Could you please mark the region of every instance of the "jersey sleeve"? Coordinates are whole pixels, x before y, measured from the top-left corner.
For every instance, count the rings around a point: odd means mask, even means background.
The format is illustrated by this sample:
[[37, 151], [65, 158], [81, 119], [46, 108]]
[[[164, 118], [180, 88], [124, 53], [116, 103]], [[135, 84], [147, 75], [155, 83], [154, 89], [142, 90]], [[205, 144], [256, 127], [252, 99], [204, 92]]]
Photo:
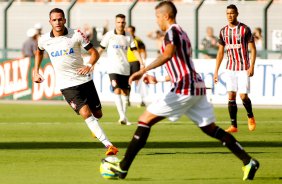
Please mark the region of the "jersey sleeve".
[[129, 41], [130, 45], [130, 49], [132, 50], [136, 50], [137, 48], [136, 44], [132, 36], [130, 34], [129, 38], [130, 36], [130, 43]]
[[225, 46], [225, 42], [223, 38], [224, 37], [223, 34], [223, 30], [221, 30], [219, 36], [218, 43], [223, 46]]
[[77, 39], [81, 44], [81, 46], [85, 48], [87, 50], [88, 50], [94, 46], [90, 43], [90, 42], [86, 35], [79, 29], [78, 29], [76, 33]]
[[246, 39], [248, 42], [249, 43], [250, 43], [254, 42], [254, 38], [250, 28], [248, 26], [246, 29], [246, 35], [245, 33]]
[[179, 40], [180, 42], [178, 34], [176, 29], [173, 28], [169, 30], [166, 34], [164, 38], [164, 41], [165, 45], [171, 44], [175, 45], [179, 45]]
[[142, 40], [138, 38], [137, 40], [136, 38], [137, 44], [138, 49], [144, 49], [145, 51], [146, 47]]

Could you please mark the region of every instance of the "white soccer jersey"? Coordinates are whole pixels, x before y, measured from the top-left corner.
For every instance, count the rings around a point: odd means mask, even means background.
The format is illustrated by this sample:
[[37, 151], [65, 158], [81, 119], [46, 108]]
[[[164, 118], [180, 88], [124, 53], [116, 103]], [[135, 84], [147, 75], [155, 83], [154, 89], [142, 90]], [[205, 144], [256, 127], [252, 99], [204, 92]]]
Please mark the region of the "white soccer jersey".
[[128, 62], [127, 57], [127, 53], [128, 47], [133, 48], [137, 47], [136, 46], [132, 37], [129, 33], [125, 32], [125, 34], [123, 35], [117, 35], [115, 29], [111, 31], [107, 32], [104, 36], [100, 44], [101, 48], [107, 49], [108, 64], [107, 71], [108, 73], [112, 73], [124, 75], [130, 75], [130, 65]]
[[77, 30], [66, 28], [63, 36], [55, 37], [54, 36], [52, 31], [43, 35], [39, 38], [38, 45], [39, 50], [45, 50], [49, 55], [50, 59], [55, 71], [56, 77], [56, 84], [60, 89], [64, 89], [70, 87], [79, 85], [87, 82], [93, 79], [90, 74], [86, 75], [81, 75], [77, 74], [77, 69], [84, 66], [83, 61], [81, 54], [81, 46], [88, 50], [92, 46], [90, 42], [80, 30]]

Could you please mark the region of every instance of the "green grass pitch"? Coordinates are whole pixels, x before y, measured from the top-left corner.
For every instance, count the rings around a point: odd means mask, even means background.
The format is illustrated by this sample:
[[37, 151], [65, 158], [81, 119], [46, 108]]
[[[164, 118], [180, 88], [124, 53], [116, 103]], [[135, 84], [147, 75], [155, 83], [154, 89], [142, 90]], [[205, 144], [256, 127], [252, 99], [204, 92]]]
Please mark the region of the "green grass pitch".
[[[10, 104], [0, 103], [0, 184], [107, 184], [112, 183], [123, 184], [227, 184], [245, 183], [242, 179], [243, 173], [241, 169], [242, 165], [241, 161], [231, 154], [228, 149], [223, 146], [216, 140], [205, 135], [189, 120], [185, 117], [174, 123], [164, 120], [153, 127], [146, 146], [137, 156], [130, 170], [126, 180], [106, 180], [101, 177], [99, 171], [100, 160], [104, 157], [105, 150], [100, 142], [93, 138], [81, 117], [76, 115], [67, 104], [59, 105], [21, 104]], [[235, 136], [252, 156], [259, 160], [261, 165], [252, 184], [265, 184], [282, 183], [282, 109], [265, 109], [253, 107], [257, 122], [257, 129], [253, 132], [247, 131], [246, 114], [243, 108], [238, 109], [239, 131]], [[126, 148], [135, 130], [138, 117], [145, 108], [129, 107], [128, 112], [130, 120], [136, 124], [132, 126], [122, 126], [117, 124], [118, 116], [115, 106], [103, 106], [104, 117], [100, 120], [101, 125], [109, 138], [120, 150], [118, 157], [122, 158]], [[216, 107], [215, 111], [218, 125], [225, 129], [229, 124], [227, 108]]]

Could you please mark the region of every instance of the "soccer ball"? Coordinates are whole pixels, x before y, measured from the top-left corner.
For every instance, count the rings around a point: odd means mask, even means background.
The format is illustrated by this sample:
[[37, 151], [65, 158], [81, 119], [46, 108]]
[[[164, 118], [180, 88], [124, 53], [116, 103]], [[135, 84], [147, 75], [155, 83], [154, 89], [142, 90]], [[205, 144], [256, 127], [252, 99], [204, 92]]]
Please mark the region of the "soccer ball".
[[108, 179], [118, 179], [118, 175], [117, 175], [113, 172], [110, 170], [110, 164], [107, 162], [116, 163], [120, 162], [120, 161], [117, 157], [112, 155], [113, 156], [109, 156], [105, 158], [101, 161], [100, 168], [100, 173], [103, 178]]

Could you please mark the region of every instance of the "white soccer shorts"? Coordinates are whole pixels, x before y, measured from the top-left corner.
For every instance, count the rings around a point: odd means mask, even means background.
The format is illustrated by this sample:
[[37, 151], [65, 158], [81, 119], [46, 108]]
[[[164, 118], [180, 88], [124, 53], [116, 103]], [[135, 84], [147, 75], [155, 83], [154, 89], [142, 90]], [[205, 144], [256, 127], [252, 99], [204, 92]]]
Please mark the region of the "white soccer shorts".
[[248, 94], [250, 91], [250, 78], [246, 70], [242, 71], [236, 71], [226, 70], [225, 74], [226, 80], [226, 87], [228, 92], [230, 91], [237, 92], [240, 94]]
[[170, 92], [169, 93], [165, 95], [159, 99], [153, 102], [147, 107], [147, 111], [158, 116], [167, 117], [172, 117], [174, 120], [179, 118], [183, 115], [185, 115], [191, 119], [194, 123], [200, 127], [203, 127], [215, 122], [215, 118], [212, 105], [208, 102], [206, 97], [205, 95], [201, 96], [194, 96], [177, 94]]

